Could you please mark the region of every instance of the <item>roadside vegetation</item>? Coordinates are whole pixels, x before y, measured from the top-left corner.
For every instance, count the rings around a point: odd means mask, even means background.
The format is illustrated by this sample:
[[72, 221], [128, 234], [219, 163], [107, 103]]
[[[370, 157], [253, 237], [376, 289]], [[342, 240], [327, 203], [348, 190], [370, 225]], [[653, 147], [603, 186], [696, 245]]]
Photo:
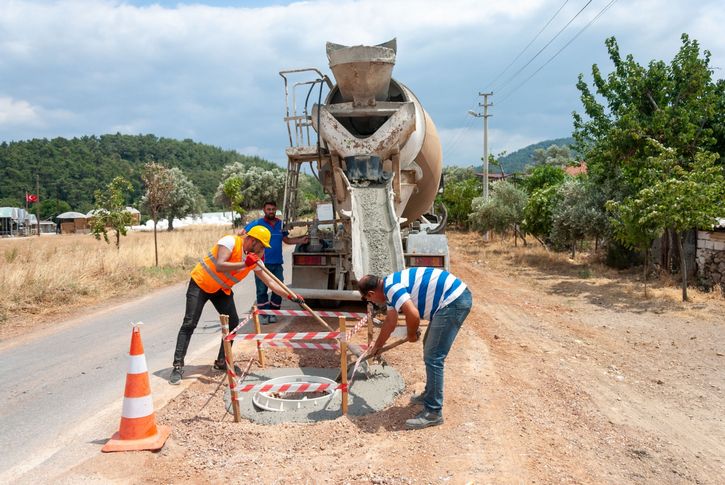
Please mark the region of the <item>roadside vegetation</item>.
[[[670, 63], [654, 60], [642, 66], [631, 55], [623, 57], [614, 37], [606, 42], [613, 70], [607, 75], [596, 65], [592, 66], [591, 87], [581, 74], [577, 83], [584, 112], [573, 114], [575, 143], [573, 147], [556, 145], [535, 150], [525, 171], [491, 184], [489, 201], [481, 198], [481, 181], [472, 168], [451, 170], [452, 183], [447, 184], [441, 199], [454, 204], [453, 221], [461, 227], [508, 237], [533, 239], [546, 251], [566, 251], [572, 260], [583, 249], [589, 248], [610, 266], [622, 269], [641, 265], [645, 292], [648, 273], [655, 272], [668, 280], [678, 274], [682, 300], [688, 300], [688, 269], [682, 243], [691, 230], [712, 230], [718, 219], [725, 217], [725, 126], [721, 118], [725, 103], [725, 80], [714, 78], [708, 51], [702, 50], [696, 41], [683, 34], [681, 48]], [[656, 240], [663, 241], [664, 253], [658, 266], [653, 266], [648, 252]], [[490, 166], [500, 166], [495, 157], [491, 157]], [[722, 285], [714, 290], [721, 294]]]
[[35, 322], [45, 326], [53, 323], [50, 317], [69, 313], [85, 305], [94, 305], [120, 296], [145, 294], [149, 290], [185, 280], [201, 255], [205, 254], [213, 242], [229, 232], [228, 228], [213, 226], [193, 226], [169, 232], [158, 233], [159, 265], [154, 267], [154, 236], [148, 232], [131, 232], [118, 249], [98, 241], [91, 235], [78, 235], [0, 239], [0, 294], [5, 295], [0, 300], [0, 335], [5, 335], [16, 327]]

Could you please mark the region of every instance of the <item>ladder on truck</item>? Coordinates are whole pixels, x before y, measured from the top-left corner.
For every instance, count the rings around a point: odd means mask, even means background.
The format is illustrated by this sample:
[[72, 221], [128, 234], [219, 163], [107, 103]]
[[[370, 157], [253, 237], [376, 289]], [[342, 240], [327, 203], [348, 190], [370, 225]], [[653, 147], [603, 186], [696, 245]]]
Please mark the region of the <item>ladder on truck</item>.
[[[288, 161], [283, 207], [283, 221], [288, 222], [295, 221], [297, 217], [298, 201], [298, 186], [300, 169], [304, 163], [320, 161], [323, 149], [320, 145], [319, 137], [314, 130], [311, 112], [312, 103], [322, 103], [322, 91], [325, 84], [330, 90], [334, 86], [328, 77], [315, 68], [302, 68], [282, 71], [278, 72], [284, 80], [285, 102], [285, 115], [284, 120], [287, 127], [290, 145], [286, 150]], [[301, 73], [311, 73], [316, 75], [315, 79], [290, 83], [289, 76]], [[305, 100], [298, 105], [297, 91], [306, 89]], [[315, 143], [311, 142], [316, 135]], [[318, 95], [315, 101], [314, 94]]]

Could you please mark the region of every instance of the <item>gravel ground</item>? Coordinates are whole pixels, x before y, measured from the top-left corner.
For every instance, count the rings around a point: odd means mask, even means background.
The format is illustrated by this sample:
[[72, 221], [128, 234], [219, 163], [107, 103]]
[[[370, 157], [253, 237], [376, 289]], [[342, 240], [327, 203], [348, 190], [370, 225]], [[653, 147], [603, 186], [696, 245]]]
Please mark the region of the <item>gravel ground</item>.
[[[717, 484], [725, 474], [725, 355], [724, 300], [711, 297], [684, 304], [668, 299], [643, 299], [630, 277], [576, 276], [581, 272], [573, 262], [568, 269], [518, 253], [519, 259], [483, 246], [476, 235], [452, 235], [452, 271], [471, 287], [475, 304], [446, 362], [445, 425], [418, 431], [403, 431], [402, 424], [419, 410], [407, 403], [411, 394], [423, 388], [425, 376], [420, 344], [408, 344], [391, 351], [387, 360], [405, 380], [405, 388], [384, 411], [311, 423], [285, 423], [273, 426], [231, 421], [223, 406], [221, 373], [205, 375], [158, 413], [159, 422], [173, 426], [172, 437], [160, 453], [100, 454], [58, 478], [59, 482], [176, 483], [364, 483], [598, 483]], [[269, 352], [270, 367], [335, 367], [335, 354], [316, 355], [286, 351]], [[244, 363], [254, 354], [248, 351], [238, 358]]]

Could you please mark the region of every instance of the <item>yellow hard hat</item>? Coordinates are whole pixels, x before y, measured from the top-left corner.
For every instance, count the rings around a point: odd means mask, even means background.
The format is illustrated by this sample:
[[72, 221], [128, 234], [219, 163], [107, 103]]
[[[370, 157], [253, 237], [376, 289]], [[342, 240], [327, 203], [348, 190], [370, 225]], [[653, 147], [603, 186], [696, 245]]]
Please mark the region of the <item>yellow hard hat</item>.
[[271, 233], [270, 233], [269, 229], [259, 225], [253, 227], [247, 232], [247, 236], [253, 237], [261, 242], [266, 248], [270, 248]]

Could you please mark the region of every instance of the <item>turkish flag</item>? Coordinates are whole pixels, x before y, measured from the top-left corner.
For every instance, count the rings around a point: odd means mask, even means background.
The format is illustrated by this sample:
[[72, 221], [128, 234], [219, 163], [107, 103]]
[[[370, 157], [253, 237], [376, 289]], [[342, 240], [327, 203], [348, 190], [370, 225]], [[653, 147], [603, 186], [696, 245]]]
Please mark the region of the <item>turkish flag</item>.
[[30, 203], [33, 203], [38, 201], [38, 195], [34, 194], [27, 194], [26, 192], [26, 201]]

